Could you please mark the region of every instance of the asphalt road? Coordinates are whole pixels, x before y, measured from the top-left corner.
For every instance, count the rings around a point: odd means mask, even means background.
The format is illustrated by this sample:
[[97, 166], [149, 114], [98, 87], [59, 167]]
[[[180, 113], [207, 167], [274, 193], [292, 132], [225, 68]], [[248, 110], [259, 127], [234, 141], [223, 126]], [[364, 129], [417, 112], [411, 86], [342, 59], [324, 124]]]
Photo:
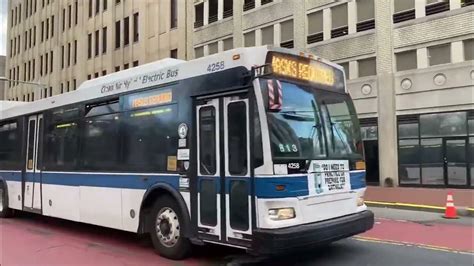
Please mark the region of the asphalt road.
[[0, 266], [19, 265], [150, 265], [296, 265], [381, 265], [385, 266], [396, 265], [461, 265], [473, 266], [473, 234], [472, 217], [450, 222], [442, 221], [436, 222], [440, 215], [377, 209], [373, 209], [378, 219], [374, 229], [366, 234], [337, 242], [325, 247], [309, 250], [296, 254], [287, 254], [268, 258], [250, 256], [243, 251], [231, 248], [212, 245], [196, 247], [193, 258], [178, 262], [165, 259], [153, 253], [150, 242], [147, 238], [138, 237], [134, 234], [93, 226], [33, 215], [22, 215], [14, 219], [0, 220]]

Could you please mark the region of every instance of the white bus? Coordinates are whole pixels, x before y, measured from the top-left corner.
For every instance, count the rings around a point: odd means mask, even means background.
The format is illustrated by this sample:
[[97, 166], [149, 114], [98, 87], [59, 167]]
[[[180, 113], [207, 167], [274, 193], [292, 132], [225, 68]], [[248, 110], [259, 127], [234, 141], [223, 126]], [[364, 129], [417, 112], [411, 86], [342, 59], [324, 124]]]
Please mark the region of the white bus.
[[22, 211], [150, 235], [156, 252], [168, 258], [181, 259], [189, 255], [192, 246], [213, 243], [241, 248], [255, 254], [268, 254], [307, 248], [352, 236], [373, 228], [374, 217], [364, 204], [365, 170], [359, 124], [352, 101], [346, 90], [343, 68], [313, 55], [264, 46], [251, 48], [241, 48], [190, 61], [167, 59], [125, 70], [85, 82], [75, 91], [28, 103], [0, 102], [0, 217], [9, 217], [17, 211]]

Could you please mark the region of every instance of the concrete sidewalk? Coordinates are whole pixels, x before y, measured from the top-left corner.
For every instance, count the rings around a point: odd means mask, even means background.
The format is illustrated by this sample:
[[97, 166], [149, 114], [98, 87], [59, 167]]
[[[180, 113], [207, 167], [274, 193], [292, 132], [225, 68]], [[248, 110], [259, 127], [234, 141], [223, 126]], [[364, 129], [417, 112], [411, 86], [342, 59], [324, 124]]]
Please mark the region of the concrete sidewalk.
[[444, 212], [446, 203], [446, 197], [448, 192], [452, 192], [454, 199], [454, 203], [457, 208], [459, 216], [460, 215], [474, 216], [474, 189], [454, 189], [446, 188], [442, 189], [428, 188], [417, 188], [395, 187], [381, 187], [369, 186], [365, 195], [366, 204], [369, 206], [375, 206], [392, 208], [409, 209], [437, 212]]

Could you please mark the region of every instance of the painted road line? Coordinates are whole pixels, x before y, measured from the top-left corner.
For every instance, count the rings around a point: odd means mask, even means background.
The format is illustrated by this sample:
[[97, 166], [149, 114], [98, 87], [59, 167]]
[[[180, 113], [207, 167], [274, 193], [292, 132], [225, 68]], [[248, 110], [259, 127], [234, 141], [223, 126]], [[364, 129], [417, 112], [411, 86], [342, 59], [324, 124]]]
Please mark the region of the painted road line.
[[374, 243], [387, 244], [401, 246], [408, 246], [406, 247], [414, 246], [420, 248], [439, 251], [447, 252], [452, 253], [469, 255], [473, 255], [474, 253], [469, 251], [458, 250], [447, 247], [440, 246], [430, 245], [415, 243], [399, 241], [388, 240], [370, 237], [355, 236], [353, 239], [364, 242], [370, 242]]
[[392, 206], [406, 207], [419, 208], [429, 209], [438, 210], [443, 210], [446, 208], [444, 207], [427, 205], [414, 204], [406, 203], [393, 203], [387, 202], [369, 201], [365, 201], [365, 203], [377, 205]]

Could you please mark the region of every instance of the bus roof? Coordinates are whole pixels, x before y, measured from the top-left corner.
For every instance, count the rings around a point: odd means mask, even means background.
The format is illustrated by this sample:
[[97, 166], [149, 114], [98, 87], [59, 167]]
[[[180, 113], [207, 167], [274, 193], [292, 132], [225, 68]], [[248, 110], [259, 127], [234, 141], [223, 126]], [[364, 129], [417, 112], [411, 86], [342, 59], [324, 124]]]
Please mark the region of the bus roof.
[[[241, 66], [245, 67], [249, 69], [254, 66], [264, 64], [266, 56], [269, 51], [275, 51], [297, 55], [301, 55], [293, 50], [266, 46], [259, 47], [239, 48], [189, 61], [168, 58], [135, 67], [83, 82], [77, 90], [28, 103], [7, 101], [6, 108], [0, 106], [0, 119], [6, 119], [23, 115], [34, 114], [46, 110], [79, 102], [93, 100], [154, 86], [160, 85], [206, 74], [213, 73], [212, 64], [224, 62], [225, 69], [229, 69]], [[317, 58], [320, 60], [337, 68], [341, 67], [327, 61]]]

